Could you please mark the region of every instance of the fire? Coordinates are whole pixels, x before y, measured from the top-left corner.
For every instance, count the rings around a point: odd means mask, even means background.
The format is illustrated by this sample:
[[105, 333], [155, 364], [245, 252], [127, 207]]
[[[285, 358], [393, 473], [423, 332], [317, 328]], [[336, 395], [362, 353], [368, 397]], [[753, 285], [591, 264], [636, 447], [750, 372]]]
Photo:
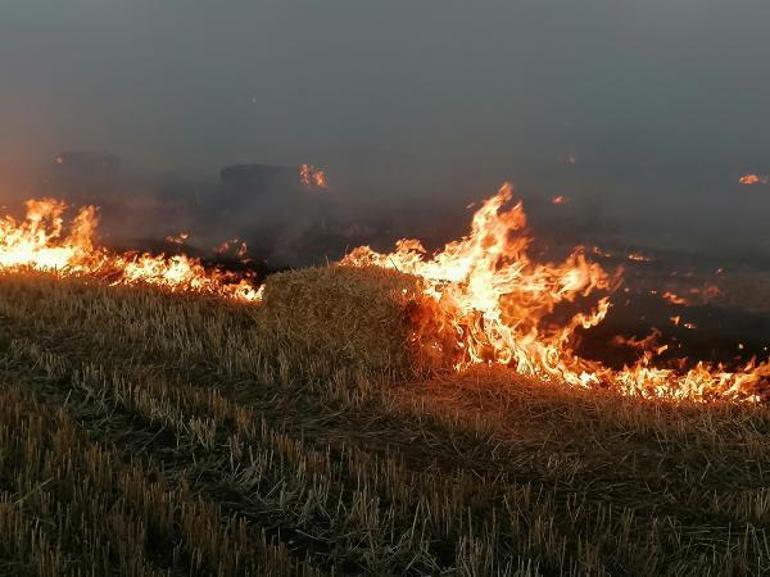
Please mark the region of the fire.
[[605, 250], [600, 247], [596, 246], [592, 246], [592, 253], [597, 256], [599, 256], [605, 258], [610, 258], [613, 256], [610, 252]]
[[[443, 251], [428, 259], [419, 240], [403, 240], [398, 243], [396, 252], [386, 255], [378, 253], [365, 246], [352, 251], [341, 263], [356, 266], [371, 265], [396, 269], [423, 278], [426, 292], [440, 303], [460, 341], [459, 346], [462, 352], [457, 360], [457, 368], [484, 362], [513, 365], [520, 373], [535, 376], [555, 376], [563, 370], [557, 360], [578, 327], [588, 328], [601, 321], [610, 306], [607, 297], [602, 297], [590, 311], [576, 314], [563, 326], [542, 330], [543, 321], [560, 303], [570, 303], [595, 291], [608, 291], [614, 279], [598, 265], [588, 262], [582, 249], [576, 249], [562, 264], [541, 264], [530, 261], [526, 252], [530, 239], [521, 232], [527, 222], [521, 201], [505, 212], [500, 210], [512, 195], [511, 185], [506, 185], [477, 211], [473, 218], [471, 235], [448, 244]], [[578, 370], [568, 374], [577, 384], [589, 377]]]
[[660, 296], [665, 300], [671, 304], [676, 305], [689, 305], [689, 302], [684, 298], [670, 291], [666, 291]]
[[165, 237], [165, 240], [171, 244], [182, 245], [187, 241], [189, 237], [189, 233], [185, 232], [180, 233], [175, 235], [169, 235]]
[[741, 176], [738, 181], [741, 184], [745, 185], [768, 184], [768, 177], [755, 174], [751, 173], [748, 173]]
[[69, 226], [65, 228], [63, 216], [67, 207], [65, 203], [52, 199], [26, 201], [26, 217], [20, 222], [9, 216], [0, 219], [0, 270], [28, 269], [55, 272], [63, 276], [89, 275], [108, 280], [112, 284], [146, 284], [160, 286], [173, 291], [185, 291], [229, 297], [238, 300], [251, 301], [258, 300], [258, 289], [246, 279], [218, 270], [207, 270], [199, 260], [183, 255], [167, 256], [135, 253], [115, 254], [95, 244], [94, 239], [98, 223], [97, 209], [91, 205], [81, 208]]
[[[613, 369], [599, 362], [578, 357], [575, 350], [579, 330], [596, 326], [605, 318], [610, 306], [610, 294], [619, 284], [619, 272], [612, 274], [587, 259], [582, 248], [576, 248], [562, 263], [541, 263], [532, 261], [526, 252], [531, 240], [525, 233], [526, 219], [522, 203], [503, 209], [512, 197], [512, 187], [507, 183], [493, 197], [487, 200], [473, 216], [470, 233], [461, 239], [450, 243], [437, 253], [428, 255], [419, 240], [402, 239], [391, 254], [378, 253], [367, 246], [356, 248], [342, 260], [341, 265], [391, 268], [420, 277], [425, 294], [437, 302], [442, 327], [456, 336], [455, 367], [460, 369], [477, 364], [496, 364], [508, 366], [521, 375], [583, 387], [609, 386], [629, 395], [675, 399], [700, 399], [726, 398], [759, 401], [761, 388], [770, 375], [770, 364], [750, 362], [736, 372], [719, 365], [696, 361], [689, 370], [653, 365], [654, 357], [667, 349], [652, 343], [654, 339], [634, 341], [632, 346], [641, 350], [637, 362], [621, 369]], [[579, 308], [560, 324], [553, 321], [555, 311], [566, 307]], [[691, 323], [684, 323], [685, 328], [696, 328]]]
[[304, 163], [299, 166], [299, 175], [301, 184], [308, 187], [327, 188], [327, 181], [325, 172], [323, 170], [317, 169], [312, 165]]
[[629, 260], [637, 262], [652, 262], [652, 258], [643, 254], [639, 252], [631, 252], [626, 256]]
[[215, 253], [221, 256], [230, 256], [242, 262], [249, 262], [248, 253], [248, 247], [247, 243], [236, 238], [234, 238], [223, 242], [215, 248]]
[[613, 340], [613, 344], [630, 347], [645, 352], [650, 352], [656, 356], [661, 354], [669, 349], [669, 345], [657, 345], [658, 340], [661, 336], [661, 332], [657, 329], [653, 329], [652, 333], [646, 337], [640, 339], [633, 337], [628, 338], [621, 336], [616, 336]]
[[[616, 343], [636, 351], [637, 361], [620, 369], [577, 355], [579, 333], [601, 323], [611, 307], [610, 298], [620, 284], [620, 271], [610, 272], [588, 259], [582, 247], [575, 248], [562, 262], [537, 262], [527, 254], [531, 239], [526, 233], [527, 219], [521, 201], [510, 205], [514, 190], [506, 183], [474, 213], [469, 234], [430, 256], [418, 240], [402, 239], [391, 254], [381, 254], [364, 245], [354, 250], [341, 261], [342, 266], [393, 268], [415, 276], [432, 306], [414, 314], [430, 315], [426, 323], [415, 323], [415, 342], [430, 342], [442, 358], [450, 359], [457, 371], [478, 364], [504, 365], [524, 376], [585, 388], [609, 387], [624, 394], [671, 399], [760, 401], [770, 380], [770, 363], [751, 360], [736, 371], [720, 365], [677, 359], [664, 364], [657, 359], [668, 347], [657, 342], [658, 332], [645, 339], [618, 339]], [[0, 270], [45, 270], [61, 276], [88, 275], [116, 285], [152, 284], [173, 291], [213, 295], [243, 301], [260, 302], [263, 288], [236, 274], [205, 267], [200, 260], [183, 255], [168, 256], [134, 252], [118, 254], [96, 244], [97, 210], [91, 206], [82, 208], [71, 222], [65, 225], [66, 204], [56, 199], [28, 200], [25, 218], [19, 221], [9, 216], [0, 219]], [[689, 329], [697, 328], [678, 315], [670, 318], [673, 324]], [[686, 300], [670, 292], [661, 296], [673, 304], [686, 304]]]

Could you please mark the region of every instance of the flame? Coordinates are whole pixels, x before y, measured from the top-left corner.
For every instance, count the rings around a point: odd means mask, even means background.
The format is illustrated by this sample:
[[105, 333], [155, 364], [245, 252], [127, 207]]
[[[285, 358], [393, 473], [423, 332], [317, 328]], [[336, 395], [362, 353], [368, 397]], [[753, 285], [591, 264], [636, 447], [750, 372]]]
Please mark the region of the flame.
[[631, 252], [626, 256], [629, 260], [637, 262], [652, 262], [653, 260], [652, 258], [643, 254], [639, 252]]
[[[438, 253], [428, 255], [419, 240], [402, 239], [391, 254], [381, 254], [364, 245], [354, 250], [341, 261], [342, 266], [373, 266], [395, 269], [417, 277], [428, 301], [436, 304], [424, 313], [432, 315], [428, 323], [417, 323], [414, 338], [422, 343], [429, 330], [442, 337], [433, 339], [433, 345], [460, 370], [476, 364], [505, 365], [522, 375], [577, 387], [610, 387], [624, 394], [671, 399], [760, 401], [770, 380], [770, 363], [751, 360], [736, 371], [702, 361], [686, 363], [682, 358], [674, 365], [656, 364], [656, 358], [669, 347], [656, 343], [658, 333], [644, 339], [625, 339], [624, 344], [638, 351], [637, 362], [619, 369], [579, 356], [576, 352], [578, 333], [600, 324], [610, 310], [610, 297], [620, 283], [620, 270], [611, 273], [587, 259], [582, 247], [575, 248], [563, 262], [535, 262], [528, 254], [530, 239], [526, 232], [526, 216], [521, 201], [509, 206], [514, 191], [507, 183], [473, 214], [469, 235], [448, 244]], [[65, 226], [66, 203], [53, 199], [27, 200], [25, 219], [18, 221], [8, 215], [0, 219], [0, 270], [46, 270], [62, 276], [89, 275], [116, 285], [151, 284], [175, 291], [213, 295], [243, 301], [261, 301], [263, 288], [242, 277], [216, 269], [207, 269], [200, 260], [183, 255], [168, 256], [143, 253], [114, 253], [94, 243], [98, 220], [96, 207], [82, 207], [73, 220]], [[670, 321], [689, 329], [697, 328], [675, 316]]]
[[325, 172], [323, 170], [317, 169], [311, 164], [304, 163], [300, 165], [298, 170], [301, 184], [308, 187], [327, 188], [327, 181]]
[[666, 291], [660, 296], [665, 300], [671, 304], [676, 305], [682, 305], [684, 306], [689, 305], [689, 302], [684, 298], [670, 291]]
[[653, 329], [650, 335], [641, 339], [633, 337], [628, 338], [621, 336], [614, 337], [613, 342], [616, 345], [620, 345], [630, 347], [645, 352], [651, 352], [653, 355], [658, 356], [669, 349], [669, 345], [658, 345], [657, 343], [662, 334], [658, 329]]
[[97, 209], [92, 206], [82, 207], [65, 231], [63, 215], [67, 207], [64, 202], [53, 199], [27, 200], [25, 219], [18, 221], [8, 215], [0, 220], [0, 270], [30, 269], [44, 271], [54, 271], [64, 276], [75, 275], [90, 275], [106, 279], [112, 284], [146, 284], [160, 286], [173, 291], [185, 291], [229, 297], [238, 300], [250, 301], [259, 300], [257, 287], [247, 280], [219, 270], [207, 270], [199, 260], [183, 255], [170, 256], [133, 253], [115, 254], [95, 245], [94, 238], [98, 223]]
[[751, 173], [748, 173], [741, 176], [738, 181], [741, 184], [745, 185], [768, 184], [768, 177], [755, 174]]
[[214, 249], [215, 253], [222, 256], [230, 256], [244, 263], [251, 262], [248, 255], [248, 246], [246, 242], [236, 238], [230, 239], [223, 242]]
[[[579, 357], [575, 351], [578, 330], [594, 327], [605, 318], [610, 306], [609, 295], [619, 284], [619, 273], [609, 274], [600, 265], [588, 261], [582, 248], [578, 247], [561, 263], [540, 263], [532, 261], [526, 252], [531, 240], [524, 232], [526, 220], [522, 202], [504, 210], [513, 193], [511, 185], [505, 184], [473, 214], [470, 233], [461, 239], [450, 243], [434, 255], [428, 255], [420, 242], [412, 239], [402, 239], [391, 254], [378, 253], [366, 245], [355, 249], [340, 262], [344, 266], [372, 266], [395, 269], [419, 277], [425, 294], [436, 302], [441, 318], [437, 320], [456, 337], [454, 356], [457, 370], [481, 363], [506, 365], [522, 375], [579, 387], [609, 386], [629, 395], [660, 398], [705, 400], [717, 398], [759, 401], [759, 390], [770, 376], [770, 364], [750, 362], [736, 372], [701, 361], [688, 370], [652, 365], [654, 357], [667, 349], [653, 343], [654, 339], [634, 341], [634, 346], [642, 349], [637, 362], [621, 369], [613, 369], [599, 362]], [[560, 324], [552, 320], [557, 309], [570, 306], [579, 309]]]
[[172, 244], [182, 245], [186, 242], [189, 237], [189, 233], [185, 232], [182, 232], [175, 235], [169, 235], [165, 237], [166, 241]]
[[613, 256], [610, 252], [605, 250], [600, 247], [596, 246], [593, 246], [592, 249], [593, 254], [604, 258], [610, 258]]

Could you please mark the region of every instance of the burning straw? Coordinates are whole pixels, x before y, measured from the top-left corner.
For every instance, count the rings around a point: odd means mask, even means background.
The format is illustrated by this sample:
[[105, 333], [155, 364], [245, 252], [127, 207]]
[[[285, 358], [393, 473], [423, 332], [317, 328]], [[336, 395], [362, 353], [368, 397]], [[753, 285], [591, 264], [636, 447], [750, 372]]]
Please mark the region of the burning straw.
[[254, 303], [262, 340], [256, 353], [264, 364], [276, 364], [283, 378], [293, 375], [315, 379], [351, 369], [371, 375], [409, 376], [442, 368], [464, 369], [481, 365], [505, 365], [519, 375], [584, 388], [609, 387], [628, 395], [673, 399], [759, 401], [770, 396], [770, 361], [752, 360], [735, 368], [696, 359], [680, 358], [674, 363], [659, 363], [661, 347], [648, 341], [634, 363], [619, 369], [576, 354], [576, 343], [580, 333], [601, 323], [611, 306], [610, 297], [620, 278], [589, 259], [578, 246], [561, 262], [542, 262], [529, 255], [530, 238], [522, 202], [511, 203], [514, 189], [506, 183], [474, 213], [468, 234], [429, 254], [417, 239], [401, 239], [391, 253], [378, 253], [366, 245], [353, 250], [336, 266], [275, 275], [263, 288], [252, 284], [252, 279], [229, 271], [208, 268], [192, 257], [110, 252], [93, 241], [98, 217], [94, 207], [83, 207], [68, 227], [64, 224], [65, 203], [52, 199], [28, 201], [25, 219], [0, 218], [0, 272], [30, 270], [54, 272], [60, 277], [94, 277], [114, 285], [150, 285], [174, 292], [222, 297], [233, 301]]
[[[513, 188], [507, 183], [474, 213], [469, 234], [430, 255], [417, 239], [402, 239], [392, 253], [379, 253], [364, 245], [350, 252], [337, 267], [292, 273], [267, 282], [263, 315], [290, 350], [299, 352], [294, 364], [304, 365], [307, 359], [322, 366], [354, 366], [369, 372], [415, 372], [440, 368], [463, 369], [481, 365], [505, 365], [520, 375], [581, 388], [609, 387], [627, 395], [673, 399], [758, 401], [764, 396], [770, 376], [770, 362], [758, 363], [753, 360], [735, 369], [703, 361], [679, 359], [677, 364], [656, 363], [660, 348], [649, 342], [634, 363], [618, 369], [576, 354], [575, 346], [580, 332], [600, 324], [609, 310], [611, 293], [618, 285], [619, 276], [590, 261], [578, 246], [561, 262], [540, 262], [527, 253], [530, 242], [522, 202], [511, 204]], [[555, 321], [556, 312], [564, 313], [564, 319]]]

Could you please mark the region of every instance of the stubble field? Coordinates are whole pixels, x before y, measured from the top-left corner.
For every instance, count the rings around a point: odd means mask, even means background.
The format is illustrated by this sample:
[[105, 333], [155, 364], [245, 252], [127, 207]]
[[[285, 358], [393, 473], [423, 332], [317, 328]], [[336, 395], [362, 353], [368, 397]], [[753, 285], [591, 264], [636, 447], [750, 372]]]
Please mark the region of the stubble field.
[[531, 383], [504, 370], [478, 370], [416, 382], [385, 371], [363, 371], [343, 349], [319, 355], [282, 338], [259, 318], [258, 307], [140, 288], [108, 287], [97, 282], [29, 273], [4, 273], [0, 279], [0, 573], [5, 575], [86, 576], [235, 575], [680, 576], [762, 575], [770, 573], [770, 409], [762, 405], [676, 403], [624, 398], [607, 391], [574, 391], [558, 384]]

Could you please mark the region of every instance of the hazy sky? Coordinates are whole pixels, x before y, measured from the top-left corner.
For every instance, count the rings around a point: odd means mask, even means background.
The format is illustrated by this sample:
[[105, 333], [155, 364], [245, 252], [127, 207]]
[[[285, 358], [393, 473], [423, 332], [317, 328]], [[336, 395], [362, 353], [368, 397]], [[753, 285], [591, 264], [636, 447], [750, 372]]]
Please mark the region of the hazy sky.
[[[722, 175], [727, 186], [743, 171], [770, 172], [770, 32], [770, 2], [763, 0], [654, 0], [364, 1], [22, 0], [0, 1], [0, 151], [4, 164], [40, 159], [70, 147], [117, 152], [127, 166], [213, 170], [232, 162], [268, 162], [293, 165], [306, 160], [328, 168], [331, 177], [364, 188], [378, 183], [405, 190], [450, 186], [479, 186], [481, 195], [505, 176], [538, 187], [608, 188], [610, 195], [662, 192], [662, 200], [681, 194], [690, 200], [714, 196], [722, 183], [710, 175]], [[559, 161], [572, 153], [578, 161], [574, 167]]]

